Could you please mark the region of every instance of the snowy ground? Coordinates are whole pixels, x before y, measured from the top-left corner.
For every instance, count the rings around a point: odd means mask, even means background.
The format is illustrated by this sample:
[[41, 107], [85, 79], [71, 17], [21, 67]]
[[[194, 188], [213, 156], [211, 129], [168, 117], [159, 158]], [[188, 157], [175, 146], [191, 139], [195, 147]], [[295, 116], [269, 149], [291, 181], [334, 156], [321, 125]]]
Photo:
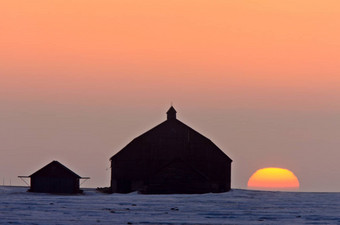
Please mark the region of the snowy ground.
[[83, 195], [68, 196], [64, 195], [39, 194], [26, 192], [27, 188], [21, 187], [0, 187], [0, 224], [36, 224], [40, 225], [61, 224], [160, 224], [340, 224], [340, 193], [267, 192], [243, 190], [233, 190], [227, 193], [217, 194], [189, 195], [143, 195], [134, 193], [130, 194], [101, 194], [92, 189], [86, 189]]

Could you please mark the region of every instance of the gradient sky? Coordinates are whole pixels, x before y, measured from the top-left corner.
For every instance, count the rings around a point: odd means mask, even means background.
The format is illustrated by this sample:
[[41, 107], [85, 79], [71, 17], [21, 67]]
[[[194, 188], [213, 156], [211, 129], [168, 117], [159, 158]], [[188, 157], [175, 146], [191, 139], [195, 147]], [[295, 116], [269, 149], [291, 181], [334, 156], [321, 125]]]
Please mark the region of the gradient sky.
[[340, 0], [243, 0], [237, 1], [219, 0], [171, 0], [167, 1], [151, 0], [58, 0], [54, 1], [36, 0], [0, 0], [0, 179], [6, 183], [24, 185], [16, 176], [29, 175], [53, 160], [58, 160], [80, 175], [92, 177], [85, 186], [93, 187], [108, 186], [110, 177], [109, 158], [135, 137], [166, 119], [165, 113], [173, 101], [179, 119], [209, 138], [234, 160], [232, 166], [232, 188], [246, 188], [248, 178], [258, 169], [265, 167], [282, 167], [293, 171], [300, 180], [300, 191], [340, 191], [340, 183]]

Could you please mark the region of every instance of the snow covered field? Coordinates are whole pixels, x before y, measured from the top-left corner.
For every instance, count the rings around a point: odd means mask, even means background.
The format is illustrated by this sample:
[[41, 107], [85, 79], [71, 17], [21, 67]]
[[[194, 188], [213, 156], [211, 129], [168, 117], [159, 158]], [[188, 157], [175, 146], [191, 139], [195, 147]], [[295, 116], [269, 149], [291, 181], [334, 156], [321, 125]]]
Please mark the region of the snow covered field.
[[340, 193], [269, 192], [242, 190], [233, 190], [227, 193], [217, 194], [189, 195], [142, 195], [134, 193], [130, 194], [101, 194], [92, 189], [85, 189], [84, 194], [72, 196], [29, 193], [25, 187], [0, 187], [0, 224], [37, 224], [41, 225], [60, 224], [186, 224], [340, 224]]

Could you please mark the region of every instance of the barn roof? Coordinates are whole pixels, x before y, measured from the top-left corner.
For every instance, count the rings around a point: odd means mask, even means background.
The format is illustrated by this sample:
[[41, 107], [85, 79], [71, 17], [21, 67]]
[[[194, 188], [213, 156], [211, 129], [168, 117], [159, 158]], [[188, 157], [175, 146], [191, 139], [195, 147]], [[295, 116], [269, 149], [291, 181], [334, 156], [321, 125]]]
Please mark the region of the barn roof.
[[52, 161], [52, 162], [42, 168], [31, 175], [28, 177], [39, 176], [60, 176], [65, 175], [77, 178], [81, 178], [81, 177], [65, 166], [59, 162], [57, 161]]
[[[176, 140], [168, 135], [169, 133], [179, 131], [177, 135], [181, 135], [176, 137], [182, 139], [187, 143], [190, 143], [190, 136], [196, 136], [205, 143], [207, 143], [211, 146], [214, 146], [214, 149], [217, 150], [221, 157], [231, 162], [233, 161], [220, 149], [209, 139], [193, 129], [176, 118], [176, 111], [172, 105], [167, 112], [167, 120], [158, 125], [146, 132], [135, 138], [126, 146], [120, 151], [109, 159], [112, 160], [117, 157], [125, 151], [127, 151], [131, 145], [134, 145], [138, 143], [153, 142], [158, 146], [163, 145], [161, 146], [167, 145]], [[158, 140], [154, 139], [155, 134], [158, 138], [163, 135], [162, 140], [158, 139]]]

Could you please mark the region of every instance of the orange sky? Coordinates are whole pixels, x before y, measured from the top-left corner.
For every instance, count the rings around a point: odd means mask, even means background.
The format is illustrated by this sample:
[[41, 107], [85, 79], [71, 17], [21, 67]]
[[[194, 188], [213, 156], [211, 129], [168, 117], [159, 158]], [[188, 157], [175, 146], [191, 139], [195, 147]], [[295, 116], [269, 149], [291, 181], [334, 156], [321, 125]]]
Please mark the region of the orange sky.
[[54, 71], [62, 70], [60, 82], [67, 81], [76, 82], [80, 80], [92, 82], [94, 73], [98, 71], [104, 80], [124, 79], [122, 72], [128, 68], [139, 75], [143, 71], [143, 80], [152, 80], [157, 76], [168, 77], [169, 83], [176, 83], [179, 79], [188, 80], [199, 78], [205, 80], [209, 77], [210, 82], [220, 82], [259, 87], [265, 86], [306, 88], [317, 83], [320, 89], [339, 88], [333, 83], [340, 81], [339, 75], [340, 69], [338, 63], [340, 56], [339, 46], [340, 32], [340, 3], [336, 1], [262, 1], [56, 1], [52, 3], [44, 1], [1, 1], [0, 17], [1, 25], [0, 59], [2, 63], [1, 69], [12, 72], [11, 76], [20, 79], [29, 72], [37, 79], [43, 79], [46, 83], [55, 82]]
[[[22, 105], [29, 108], [31, 113], [39, 115], [55, 110], [70, 119], [80, 110], [88, 109], [94, 118], [103, 115], [95, 109], [103, 108], [128, 115], [130, 111], [144, 110], [143, 118], [161, 117], [171, 100], [187, 113], [185, 118], [189, 119], [192, 112], [200, 112], [212, 115], [227, 115], [235, 112], [235, 121], [242, 122], [245, 130], [244, 117], [237, 116], [239, 112], [253, 116], [254, 121], [260, 120], [254, 114], [261, 116], [279, 112], [281, 120], [295, 125], [298, 118], [310, 118], [304, 125], [297, 125], [298, 129], [325, 117], [340, 120], [335, 116], [340, 110], [340, 2], [336, 0], [249, 0], [231, 1], [174, 0], [168, 1], [150, 0], [146, 1], [130, 0], [59, 0], [55, 1], [35, 0], [28, 1], [10, 0], [0, 0], [0, 107], [4, 109], [2, 119], [6, 127], [18, 122], [17, 129], [22, 129], [18, 121], [31, 119], [23, 112]], [[340, 129], [339, 125], [326, 121], [334, 126], [321, 132], [316, 124], [307, 134], [312, 133], [310, 140], [319, 135], [330, 137]], [[219, 134], [229, 126], [210, 129], [208, 124], [201, 124], [203, 130], [210, 134], [215, 134], [222, 146], [236, 147], [236, 143], [225, 143]], [[248, 175], [255, 171], [242, 170], [241, 164], [236, 170], [241, 179], [234, 182], [242, 188]], [[17, 155], [20, 148], [13, 143], [6, 141], [3, 149], [17, 149]], [[153, 119], [137, 128], [143, 130], [160, 121]], [[268, 146], [268, 152], [275, 147], [275, 137], [267, 142], [274, 144]], [[239, 162], [248, 162], [238, 153], [234, 153]], [[325, 147], [337, 143], [335, 139], [325, 141]], [[8, 140], [6, 129], [2, 128], [2, 139]], [[109, 125], [123, 127], [123, 122], [116, 121]], [[139, 132], [132, 132], [123, 140], [127, 141]], [[117, 149], [103, 149], [108, 156]], [[34, 116], [36, 124], [44, 123], [38, 116]], [[277, 165], [254, 165], [249, 170], [261, 167]], [[259, 130], [264, 124], [250, 124]], [[127, 144], [118, 138], [118, 147]], [[132, 115], [123, 121], [130, 124], [132, 119]], [[108, 126], [104, 132], [114, 132]], [[199, 121], [190, 120], [200, 127]], [[244, 155], [248, 155], [250, 150], [245, 150]], [[301, 131], [299, 135], [307, 135]], [[86, 126], [79, 122], [79, 126]]]

